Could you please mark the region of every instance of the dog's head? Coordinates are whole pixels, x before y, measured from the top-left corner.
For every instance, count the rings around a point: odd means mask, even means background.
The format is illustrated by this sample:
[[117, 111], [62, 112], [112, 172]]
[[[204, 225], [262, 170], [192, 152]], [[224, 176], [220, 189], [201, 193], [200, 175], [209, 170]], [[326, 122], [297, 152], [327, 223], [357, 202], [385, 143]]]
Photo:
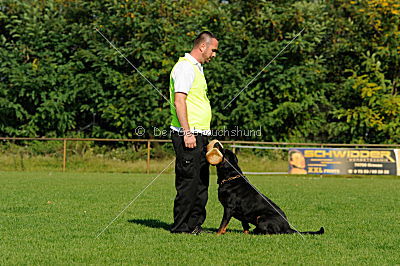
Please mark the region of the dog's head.
[[224, 149], [221, 143], [217, 140], [212, 140], [207, 146], [207, 152], [206, 157], [209, 163], [217, 167], [218, 183], [224, 179], [225, 179], [242, 174], [241, 170], [238, 165], [238, 160], [236, 156], [232, 151], [228, 149]]
[[242, 175], [242, 172], [238, 164], [238, 159], [237, 157], [231, 150], [220, 147], [219, 150], [221, 153], [223, 157], [222, 156], [222, 160], [220, 163], [216, 164], [218, 180], [217, 181], [218, 185], [219, 184], [224, 180], [238, 175]]

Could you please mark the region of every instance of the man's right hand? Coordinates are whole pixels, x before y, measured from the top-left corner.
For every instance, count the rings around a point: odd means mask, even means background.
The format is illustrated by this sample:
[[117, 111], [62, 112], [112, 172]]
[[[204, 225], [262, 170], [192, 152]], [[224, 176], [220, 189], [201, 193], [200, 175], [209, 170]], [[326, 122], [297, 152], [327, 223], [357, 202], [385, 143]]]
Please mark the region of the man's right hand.
[[184, 135], [184, 139], [185, 147], [190, 148], [195, 148], [196, 146], [196, 139], [194, 135], [190, 132]]
[[181, 93], [177, 92], [179, 93], [175, 93], [175, 99], [174, 103], [176, 108], [176, 112], [180, 123], [184, 133], [184, 139], [185, 147], [188, 148], [195, 148], [196, 146], [196, 139], [192, 132], [190, 130], [189, 123], [188, 125], [187, 111], [186, 100], [187, 96], [185, 93]]

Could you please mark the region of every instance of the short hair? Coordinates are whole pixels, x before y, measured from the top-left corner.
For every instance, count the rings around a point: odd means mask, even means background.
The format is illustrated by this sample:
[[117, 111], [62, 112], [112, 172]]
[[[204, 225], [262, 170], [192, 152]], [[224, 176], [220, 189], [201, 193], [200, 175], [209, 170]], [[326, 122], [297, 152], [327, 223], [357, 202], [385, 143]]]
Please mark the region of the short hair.
[[195, 39], [193, 42], [193, 47], [196, 47], [202, 43], [205, 42], [209, 45], [212, 38], [217, 40], [216, 36], [211, 32], [209, 31], [202, 31]]
[[289, 153], [289, 160], [292, 160], [293, 159], [293, 155], [297, 153], [303, 156], [304, 156], [301, 151], [297, 150], [290, 150]]

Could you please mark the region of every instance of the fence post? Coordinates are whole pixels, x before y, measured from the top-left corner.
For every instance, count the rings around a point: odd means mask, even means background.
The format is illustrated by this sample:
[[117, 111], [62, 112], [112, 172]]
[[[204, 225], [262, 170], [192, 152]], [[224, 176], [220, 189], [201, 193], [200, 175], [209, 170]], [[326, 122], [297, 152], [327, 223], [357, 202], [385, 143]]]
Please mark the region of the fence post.
[[65, 172], [66, 168], [66, 164], [67, 148], [67, 141], [65, 138], [63, 141], [64, 145], [63, 146], [63, 172]]
[[150, 162], [150, 142], [148, 139], [147, 144], [147, 174], [149, 174]]

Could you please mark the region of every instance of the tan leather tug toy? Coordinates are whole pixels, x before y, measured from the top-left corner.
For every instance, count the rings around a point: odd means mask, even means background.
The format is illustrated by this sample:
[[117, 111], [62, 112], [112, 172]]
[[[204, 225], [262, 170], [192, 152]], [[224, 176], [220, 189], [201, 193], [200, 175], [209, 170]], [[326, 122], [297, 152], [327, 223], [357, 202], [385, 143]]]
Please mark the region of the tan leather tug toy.
[[207, 146], [207, 150], [206, 157], [207, 161], [212, 165], [216, 165], [222, 162], [223, 158], [223, 155], [220, 150], [219, 150], [217, 145], [218, 145], [222, 148], [223, 148], [222, 144], [217, 140], [212, 140]]

